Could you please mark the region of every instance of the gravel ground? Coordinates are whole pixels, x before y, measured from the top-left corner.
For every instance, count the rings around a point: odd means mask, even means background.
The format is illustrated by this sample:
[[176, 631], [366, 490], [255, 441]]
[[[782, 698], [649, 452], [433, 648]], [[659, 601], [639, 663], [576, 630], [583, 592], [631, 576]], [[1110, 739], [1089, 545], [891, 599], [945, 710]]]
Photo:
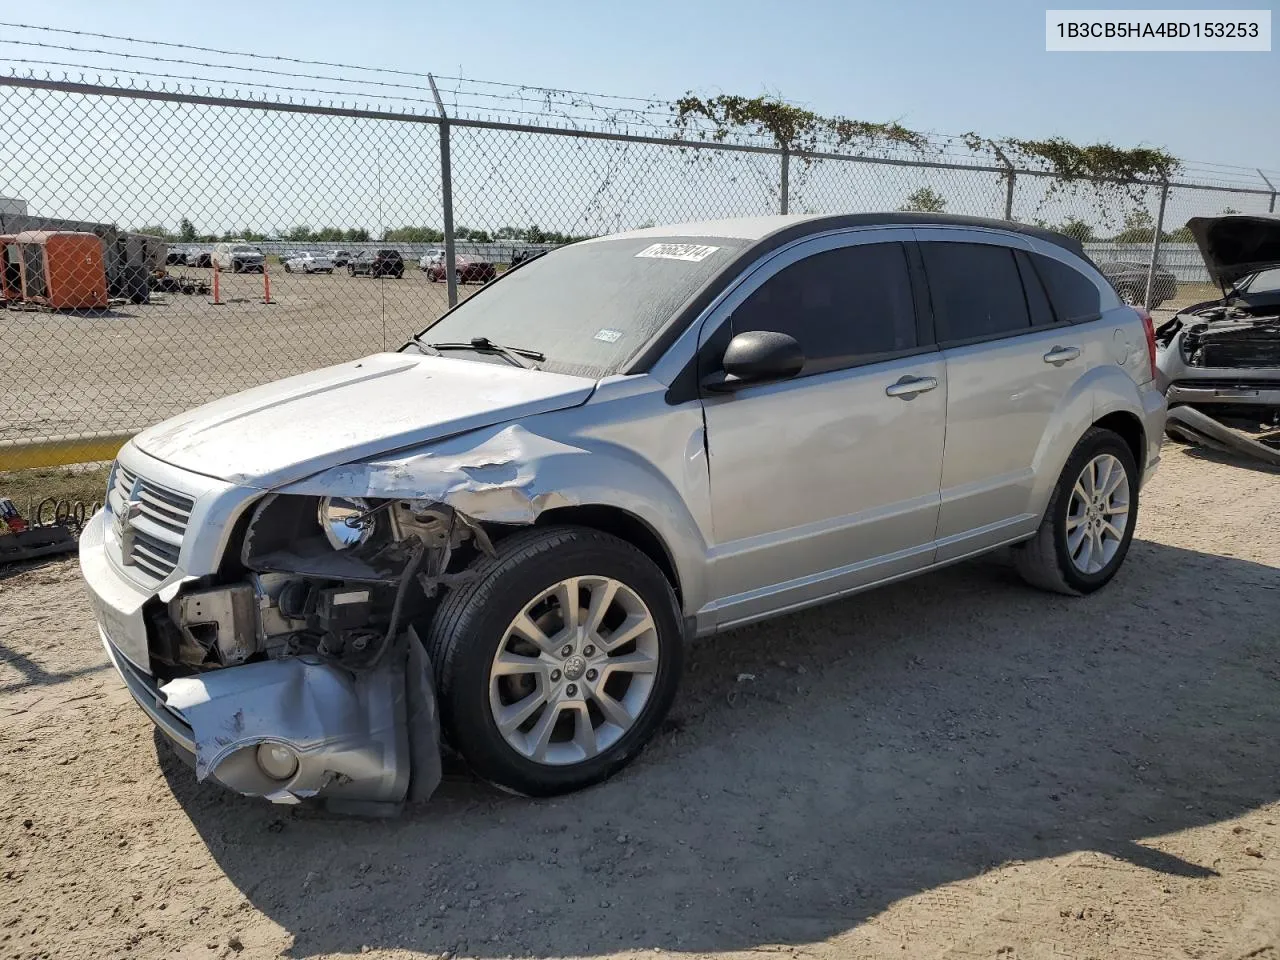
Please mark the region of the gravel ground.
[[1276, 476], [1173, 449], [1144, 499], [1137, 537], [1125, 568], [1105, 592], [1081, 601], [1025, 589], [1002, 557], [989, 558], [695, 645], [675, 714], [642, 759], [609, 783], [571, 797], [535, 802], [501, 795], [454, 770], [433, 800], [394, 821], [354, 821], [254, 802], [194, 783], [105, 667], [72, 560], [9, 572], [0, 594], [0, 957], [326, 957], [344, 955], [509, 957], [789, 954], [794, 957], [1229, 958], [1280, 957], [1280, 671], [1276, 625], [1280, 620], [1280, 487]]

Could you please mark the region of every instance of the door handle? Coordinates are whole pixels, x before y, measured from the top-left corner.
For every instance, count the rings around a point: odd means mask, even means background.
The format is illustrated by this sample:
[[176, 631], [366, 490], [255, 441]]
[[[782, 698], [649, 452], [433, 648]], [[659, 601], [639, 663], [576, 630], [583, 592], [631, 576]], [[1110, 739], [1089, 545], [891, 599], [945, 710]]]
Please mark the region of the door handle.
[[898, 381], [886, 387], [885, 392], [886, 396], [893, 397], [909, 401], [919, 394], [933, 390], [939, 385], [935, 377], [913, 377], [908, 375], [903, 377]]
[[1059, 366], [1080, 356], [1081, 352], [1080, 348], [1076, 347], [1065, 347], [1055, 345], [1050, 351], [1043, 356], [1044, 362]]

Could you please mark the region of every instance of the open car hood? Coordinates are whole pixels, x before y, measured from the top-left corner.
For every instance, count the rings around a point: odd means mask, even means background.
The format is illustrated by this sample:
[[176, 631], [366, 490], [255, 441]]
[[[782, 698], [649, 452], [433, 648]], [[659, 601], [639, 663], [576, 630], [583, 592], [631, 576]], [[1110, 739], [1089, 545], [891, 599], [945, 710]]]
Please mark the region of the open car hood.
[[1216, 217], [1197, 217], [1189, 220], [1186, 225], [1195, 239], [1212, 279], [1226, 292], [1227, 287], [1254, 273], [1280, 266], [1280, 215], [1228, 215]]

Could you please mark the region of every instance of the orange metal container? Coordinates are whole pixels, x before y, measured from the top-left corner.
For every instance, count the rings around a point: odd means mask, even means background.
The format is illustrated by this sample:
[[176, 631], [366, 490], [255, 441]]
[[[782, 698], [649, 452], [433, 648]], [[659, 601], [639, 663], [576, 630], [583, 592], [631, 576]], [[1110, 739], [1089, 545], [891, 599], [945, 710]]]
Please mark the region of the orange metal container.
[[76, 309], [105, 308], [109, 304], [102, 241], [93, 233], [32, 231], [18, 234], [12, 240], [20, 252], [21, 276], [21, 299], [56, 309]]

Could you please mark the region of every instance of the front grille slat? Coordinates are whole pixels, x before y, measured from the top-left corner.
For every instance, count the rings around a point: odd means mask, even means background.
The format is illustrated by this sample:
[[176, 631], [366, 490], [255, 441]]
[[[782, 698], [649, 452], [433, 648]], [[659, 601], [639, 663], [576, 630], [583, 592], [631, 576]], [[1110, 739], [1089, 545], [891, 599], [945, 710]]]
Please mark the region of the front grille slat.
[[125, 562], [146, 577], [162, 580], [170, 575], [177, 565], [184, 536], [195, 504], [193, 498], [144, 478], [117, 463], [114, 480], [108, 499], [112, 512], [118, 515], [132, 506], [134, 515], [126, 518], [127, 534], [122, 541], [128, 552]]

